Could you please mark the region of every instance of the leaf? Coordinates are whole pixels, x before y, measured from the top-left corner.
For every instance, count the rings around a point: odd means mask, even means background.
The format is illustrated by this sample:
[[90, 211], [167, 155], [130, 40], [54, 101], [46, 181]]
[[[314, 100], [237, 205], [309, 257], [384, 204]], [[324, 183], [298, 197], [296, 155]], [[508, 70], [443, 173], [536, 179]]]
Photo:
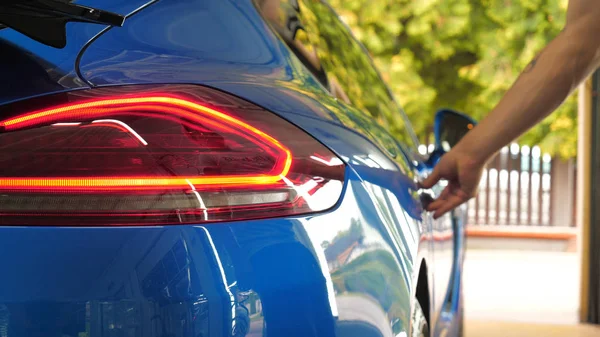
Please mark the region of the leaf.
[[[338, 9], [357, 36], [370, 51], [384, 78], [408, 114], [417, 133], [422, 140], [430, 130], [434, 112], [442, 107], [455, 108], [480, 119], [493, 109], [531, 59], [561, 31], [566, 19], [567, 0], [371, 0], [330, 0], [331, 5]], [[576, 130], [577, 102], [574, 95], [554, 114], [534, 128], [519, 140], [525, 144], [539, 143], [543, 151], [565, 158], [573, 158], [576, 154]]]

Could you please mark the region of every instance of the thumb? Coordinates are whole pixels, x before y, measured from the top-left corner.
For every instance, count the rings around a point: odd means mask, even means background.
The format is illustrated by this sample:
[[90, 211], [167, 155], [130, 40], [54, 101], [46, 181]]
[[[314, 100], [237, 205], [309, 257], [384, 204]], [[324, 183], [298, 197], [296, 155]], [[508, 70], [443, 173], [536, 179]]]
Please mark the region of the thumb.
[[431, 188], [437, 184], [442, 177], [440, 171], [439, 166], [437, 166], [430, 174], [430, 175], [419, 184], [421, 188], [427, 188], [425, 189]]

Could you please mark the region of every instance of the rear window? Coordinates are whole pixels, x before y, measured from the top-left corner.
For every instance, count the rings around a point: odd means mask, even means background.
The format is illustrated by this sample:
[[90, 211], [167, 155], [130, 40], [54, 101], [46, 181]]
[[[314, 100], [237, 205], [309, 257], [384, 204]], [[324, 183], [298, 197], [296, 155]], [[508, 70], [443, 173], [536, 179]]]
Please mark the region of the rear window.
[[[383, 126], [405, 146], [412, 150], [416, 148], [416, 139], [406, 116], [394, 99], [387, 86], [380, 76], [366, 50], [352, 35], [350, 31], [329, 5], [321, 1], [289, 0], [257, 0], [256, 3], [264, 18], [326, 89], [338, 99], [359, 109], [367, 116], [375, 119], [379, 125]], [[348, 121], [349, 116], [337, 116], [344, 121]]]

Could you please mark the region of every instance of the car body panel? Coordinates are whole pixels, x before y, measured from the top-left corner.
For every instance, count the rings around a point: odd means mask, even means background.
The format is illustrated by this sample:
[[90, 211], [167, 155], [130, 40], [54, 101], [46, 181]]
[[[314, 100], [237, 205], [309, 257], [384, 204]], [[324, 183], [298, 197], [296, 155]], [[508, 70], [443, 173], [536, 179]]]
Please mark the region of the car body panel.
[[[349, 104], [344, 104], [331, 96], [279, 38], [269, 28], [250, 1], [196, 1], [170, 0], [156, 3], [128, 19], [128, 24], [122, 28], [109, 30], [90, 45], [81, 58], [80, 70], [86, 81], [94, 85], [142, 83], [199, 83], [231, 92], [256, 103], [277, 112], [282, 111], [306, 115], [343, 124], [366, 134], [394, 156], [399, 154], [394, 140], [385, 129], [381, 120], [374, 120], [371, 115]], [[316, 100], [322, 105], [308, 111], [298, 106], [289, 106], [287, 95], [295, 95], [303, 100]], [[259, 97], [270, 96], [262, 101], [255, 101]], [[147, 22], [154, 22], [149, 30]]]
[[[67, 23], [67, 44], [65, 48], [59, 49], [44, 45], [29, 38], [11, 29], [6, 28], [0, 30], [0, 71], [3, 75], [3, 80], [0, 84], [0, 104], [5, 103], [25, 97], [57, 92], [72, 89], [89, 87], [77, 76], [77, 58], [86, 45], [107, 26], [103, 25], [77, 22]], [[78, 1], [79, 4], [90, 6], [97, 6], [103, 9], [124, 15], [127, 15], [145, 6], [150, 1], [146, 0], [106, 0], [100, 1], [94, 0]], [[23, 74], [27, 74], [27, 81], [24, 80]]]
[[[28, 322], [39, 316], [38, 329], [50, 328], [52, 321], [69, 322], [68, 307], [84, 311], [83, 331], [69, 331], [69, 336], [87, 332], [88, 336], [162, 336], [162, 324], [174, 336], [193, 336], [192, 331], [203, 331], [205, 336], [226, 336], [232, 329], [231, 317], [236, 315], [231, 304], [231, 286], [237, 279], [261, 279], [262, 287], [244, 286], [252, 302], [249, 336], [263, 336], [263, 327], [258, 323], [265, 300], [273, 321], [269, 336], [356, 336], [405, 336], [409, 333], [410, 313], [420, 268], [427, 268], [433, 336], [458, 336], [462, 262], [462, 216], [446, 217], [436, 222], [423, 210], [416, 181], [426, 172], [413, 144], [392, 136], [386, 120], [372, 117], [366, 110], [331, 93], [271, 28], [250, 0], [165, 0], [154, 3], [116, 0], [107, 2], [89, 1], [81, 3], [128, 14], [141, 6], [148, 6], [130, 16], [123, 28], [111, 28], [98, 35], [106, 27], [72, 23], [66, 50], [51, 50], [7, 29], [0, 31], [0, 42], [14, 45], [15, 55], [29, 55], [40, 71], [28, 75], [28, 80], [42, 84], [28, 88], [8, 88], [0, 98], [0, 104], [53, 92], [100, 86], [135, 84], [191, 83], [216, 88], [260, 105], [295, 124], [334, 151], [348, 165], [344, 195], [335, 209], [317, 215], [198, 226], [179, 226], [120, 228], [54, 228], [0, 227], [0, 268], [12, 271], [9, 277], [0, 279], [0, 333], [4, 322], [14, 322], [20, 328], [8, 336], [36, 336]], [[185, 255], [186, 296], [164, 301], [164, 293], [170, 291], [164, 280], [172, 273], [166, 270], [155, 272], [162, 285], [143, 292], [143, 280], [151, 271], [143, 265], [154, 263], [177, 242], [179, 255]], [[220, 243], [227, 244], [235, 231], [249, 244], [273, 245], [263, 251], [239, 252], [227, 271], [223, 263], [232, 248], [218, 248]], [[205, 310], [211, 315], [210, 328], [191, 320], [196, 310]], [[128, 315], [115, 313], [116, 309], [135, 313], [137, 328], [126, 333]], [[246, 260], [257, 254], [264, 260], [251, 271]], [[288, 234], [283, 242], [263, 243], [274, 240], [278, 227]], [[255, 243], [246, 236], [265, 231]], [[181, 253], [181, 245], [198, 247]], [[154, 317], [159, 310], [167, 319]], [[177, 326], [176, 317], [187, 317]], [[431, 192], [439, 195], [441, 185]], [[305, 300], [310, 297], [318, 299], [315, 303]], [[113, 313], [103, 313], [107, 305]], [[44, 286], [36, 289], [41, 279]]]
[[[342, 201], [334, 211], [308, 217], [286, 218], [195, 226], [86, 228], [0, 227], [0, 265], [6, 271], [0, 281], [0, 330], [8, 331], [8, 336], [41, 336], [89, 334], [93, 336], [161, 336], [161, 325], [174, 336], [227, 336], [232, 326], [232, 308], [236, 309], [235, 299], [241, 292], [252, 299], [245, 304], [251, 322], [248, 334], [263, 337], [262, 319], [266, 319], [270, 336], [334, 336], [335, 329], [341, 329], [337, 336], [353, 336], [344, 332], [348, 325], [359, 324], [375, 327], [383, 337], [407, 333], [410, 315], [402, 304], [410, 301], [412, 265], [417, 256], [419, 229], [402, 214], [383, 214], [381, 200], [374, 198], [375, 194], [385, 195], [386, 203], [399, 203], [393, 191], [363, 181], [349, 170], [349, 178]], [[238, 320], [245, 319], [244, 310], [238, 309]], [[380, 285], [371, 284], [379, 278]], [[390, 318], [396, 322], [392, 328]]]

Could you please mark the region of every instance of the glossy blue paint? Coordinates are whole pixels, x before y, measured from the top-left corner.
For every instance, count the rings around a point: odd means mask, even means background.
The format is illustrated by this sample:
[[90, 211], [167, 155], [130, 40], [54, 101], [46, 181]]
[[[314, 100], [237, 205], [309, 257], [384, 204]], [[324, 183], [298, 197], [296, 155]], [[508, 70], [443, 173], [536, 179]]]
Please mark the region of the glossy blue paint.
[[173, 0], [158, 2], [128, 19], [124, 27], [111, 29], [91, 45], [81, 59], [81, 69], [85, 78], [95, 84], [153, 83], [188, 82], [237, 81], [257, 83], [292, 80], [293, 70], [280, 50], [276, 38], [267, 29], [249, 1], [194, 1]]
[[[8, 272], [0, 281], [0, 335], [6, 330], [9, 337], [32, 336], [277, 336], [407, 336], [420, 268], [427, 268], [432, 336], [458, 336], [461, 313], [461, 280], [463, 252], [463, 215], [459, 213], [435, 223], [422, 207], [416, 180], [428, 170], [408, 137], [393, 138], [385, 122], [369, 115], [364, 108], [335, 96], [272, 29], [250, 0], [161, 0], [128, 17], [124, 27], [109, 29], [87, 44], [104, 26], [71, 24], [67, 49], [53, 51], [9, 30], [0, 31], [0, 47], [9, 43], [16, 56], [30, 55], [31, 62], [13, 70], [14, 78], [24, 73], [31, 86], [18, 88], [2, 79], [0, 104], [48, 93], [94, 86], [133, 84], [191, 83], [217, 88], [257, 104], [297, 125], [338, 154], [348, 164], [343, 198], [335, 209], [312, 216], [193, 226], [90, 228], [47, 227], [0, 227], [0, 268]], [[125, 14], [132, 12], [147, 1], [89, 0], [82, 3]], [[7, 62], [0, 62], [2, 72], [10, 70]], [[439, 193], [442, 185], [428, 192]]]
[[[232, 324], [253, 336], [263, 336], [265, 325], [269, 336], [335, 336], [335, 331], [373, 328], [390, 337], [389, 318], [396, 319], [395, 334], [407, 332], [409, 316], [399, 304], [410, 300], [412, 265], [417, 253], [419, 229], [406, 220], [405, 214], [381, 213], [381, 200], [373, 198], [373, 193], [385, 193], [388, 204], [399, 204], [393, 192], [382, 187], [366, 183], [350, 170], [343, 200], [336, 209], [330, 212], [303, 218], [276, 219], [197, 226], [86, 228], [0, 227], [0, 265], [6, 271], [0, 281], [0, 330], [8, 331], [8, 336], [50, 336], [87, 334], [91, 336], [162, 336], [162, 329], [175, 336], [231, 336]], [[381, 278], [381, 288], [369, 285], [370, 278]], [[339, 257], [348, 251], [351, 256]]]
[[[76, 61], [80, 51], [91, 39], [107, 27], [103, 25], [74, 22], [67, 24], [67, 44], [65, 48], [58, 49], [41, 44], [11, 29], [0, 29], [0, 72], [4, 78], [0, 83], [0, 104], [10, 102], [22, 98], [73, 89], [89, 87], [76, 75]], [[94, 6], [100, 6], [104, 9], [121, 14], [127, 15], [146, 4], [149, 0], [100, 0], [77, 1], [83, 5]]]

